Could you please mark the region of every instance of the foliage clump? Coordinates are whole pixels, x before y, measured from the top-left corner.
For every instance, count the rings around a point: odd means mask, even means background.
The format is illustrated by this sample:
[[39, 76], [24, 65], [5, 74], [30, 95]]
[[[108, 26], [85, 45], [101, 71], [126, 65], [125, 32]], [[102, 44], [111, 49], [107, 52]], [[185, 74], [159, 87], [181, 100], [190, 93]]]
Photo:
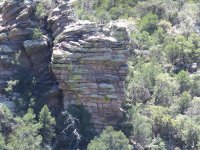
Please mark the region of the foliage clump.
[[41, 38], [43, 34], [41, 30], [39, 28], [35, 28], [33, 31], [33, 36], [32, 34], [33, 39], [37, 39]]
[[115, 131], [112, 127], [108, 127], [99, 135], [101, 136], [97, 137], [90, 142], [87, 149], [90, 150], [111, 150], [109, 149], [118, 150], [131, 150], [133, 146], [129, 145], [129, 141], [124, 134], [120, 131]]
[[52, 7], [53, 9], [53, 5], [54, 5], [52, 0], [41, 0], [43, 1], [39, 1], [36, 5], [36, 13], [35, 14], [39, 17], [43, 17], [41, 18], [48, 16], [48, 15], [50, 11]]
[[12, 76], [10, 81], [8, 81], [7, 88], [6, 86], [5, 91], [8, 93], [6, 94], [12, 95], [13, 93], [17, 93], [18, 96], [17, 97], [14, 101], [17, 107], [16, 108], [19, 113], [23, 113], [27, 111], [30, 108], [32, 108], [37, 115], [46, 102], [45, 101], [45, 97], [44, 93], [48, 90], [48, 85], [43, 84], [39, 82], [39, 76], [34, 73], [35, 72], [29, 69], [19, 67], [15, 74]]
[[[74, 2], [76, 14], [82, 19], [96, 21], [103, 24], [112, 20], [125, 19], [130, 19], [135, 21], [134, 30], [130, 33], [132, 44], [131, 55], [128, 62], [129, 68], [129, 73], [125, 82], [126, 98], [122, 108], [123, 116], [118, 128], [114, 131], [113, 127], [108, 127], [95, 137], [96, 133], [90, 120], [92, 116], [81, 106], [71, 106], [66, 110], [58, 114], [55, 119], [46, 105], [48, 103], [45, 98], [44, 94], [47, 88], [38, 81], [39, 77], [29, 70], [20, 70], [11, 78], [6, 89], [7, 94], [17, 93], [18, 97], [15, 101], [17, 108], [17, 114], [13, 115], [8, 108], [0, 105], [0, 149], [10, 150], [39, 149], [87, 149], [89, 150], [124, 149], [128, 150], [133, 148], [138, 149], [166, 150], [177, 149], [200, 150], [200, 79], [199, 75], [200, 53], [199, 17], [200, 11], [200, 5], [199, 0], [123, 0], [82, 0]], [[53, 5], [51, 0], [39, 1], [36, 6], [36, 15], [41, 19], [46, 18]], [[40, 29], [36, 28], [33, 32], [33, 39], [37, 39], [41, 37], [42, 33]]]
[[[32, 109], [28, 109], [28, 111], [21, 117], [14, 117], [8, 108], [3, 105], [0, 105], [1, 114], [0, 129], [1, 129], [0, 134], [0, 148], [3, 150], [25, 150], [27, 149], [32, 150], [41, 149], [45, 149], [44, 145], [49, 145], [49, 147], [51, 146], [49, 142], [52, 142], [52, 139], [49, 138], [49, 135], [54, 135], [54, 130], [48, 130], [48, 134], [43, 134], [45, 130], [46, 132], [50, 127], [47, 125], [51, 125], [51, 129], [55, 127], [55, 124], [51, 121], [55, 119], [51, 116], [47, 106], [44, 106], [44, 107], [40, 113], [40, 114], [44, 114], [44, 110], [48, 115], [49, 113], [48, 118], [44, 116], [40, 115], [40, 120], [38, 120]], [[48, 139], [50, 140], [48, 142], [42, 139]], [[45, 124], [44, 122], [45, 119]]]

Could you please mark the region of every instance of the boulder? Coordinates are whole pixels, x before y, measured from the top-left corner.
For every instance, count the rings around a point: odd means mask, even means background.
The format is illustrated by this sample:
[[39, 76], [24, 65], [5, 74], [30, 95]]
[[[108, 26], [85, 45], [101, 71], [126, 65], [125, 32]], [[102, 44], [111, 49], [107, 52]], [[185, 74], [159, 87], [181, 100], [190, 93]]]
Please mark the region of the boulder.
[[3, 42], [7, 40], [7, 33], [1, 33], [0, 36], [0, 42]]
[[190, 63], [192, 64], [188, 64], [187, 67], [188, 71], [192, 73], [197, 71], [198, 70], [198, 66], [197, 63]]
[[41, 51], [48, 48], [48, 44], [46, 40], [28, 40], [23, 42], [25, 43], [23, 44], [26, 52], [29, 56], [34, 53], [38, 52], [40, 50]]

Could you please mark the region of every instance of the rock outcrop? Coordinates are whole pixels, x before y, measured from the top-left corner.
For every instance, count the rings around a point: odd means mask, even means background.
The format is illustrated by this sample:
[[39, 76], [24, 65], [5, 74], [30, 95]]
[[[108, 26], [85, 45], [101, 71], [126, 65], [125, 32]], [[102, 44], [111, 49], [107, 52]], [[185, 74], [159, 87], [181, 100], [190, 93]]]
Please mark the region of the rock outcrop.
[[[35, 14], [35, 8], [36, 4], [32, 1], [14, 0], [9, 0], [0, 5], [0, 66], [0, 91], [4, 91], [5, 86], [6, 87], [7, 83], [20, 66], [20, 68], [25, 68], [26, 71], [30, 70], [34, 72], [39, 77], [38, 79], [41, 84], [45, 84], [49, 86], [49, 91], [46, 93], [50, 95], [54, 94], [55, 95], [47, 98], [53, 103], [57, 103], [58, 99], [57, 98], [59, 94], [59, 89], [56, 90], [56, 84], [52, 77], [51, 73], [49, 70], [49, 64], [51, 57], [51, 49], [49, 44], [51, 41], [45, 27], [46, 25], [45, 20], [39, 19]], [[40, 28], [44, 36], [37, 39], [33, 39], [33, 33], [36, 28]], [[4, 96], [0, 96], [0, 102]], [[9, 98], [6, 99], [8, 102]]]
[[[12, 98], [6, 97], [3, 93], [5, 87], [11, 76], [16, 72], [18, 67], [27, 68], [35, 73], [39, 82], [50, 87], [46, 94], [49, 104], [57, 108], [61, 99], [58, 99], [61, 89], [63, 94], [63, 107], [66, 108], [72, 104], [85, 106], [92, 115], [92, 120], [97, 129], [101, 129], [107, 125], [115, 125], [121, 116], [120, 107], [125, 98], [123, 82], [124, 82], [128, 69], [126, 62], [129, 55], [129, 36], [126, 28], [117, 23], [112, 23], [105, 25], [98, 24], [88, 21], [79, 21], [75, 16], [70, 3], [64, 2], [59, 2], [58, 6], [52, 10], [46, 22], [45, 18], [38, 18], [35, 14], [35, 10], [36, 2], [29, 0], [25, 1], [21, 0], [10, 0], [0, 5], [0, 92], [0, 103], [6, 103], [13, 107], [11, 102]], [[40, 28], [43, 36], [37, 39], [33, 39], [33, 33], [36, 28]], [[18, 93], [14, 93], [19, 96]]]
[[[54, 9], [48, 19], [49, 24], [53, 32], [54, 39], [54, 44], [52, 58], [52, 69], [60, 88], [63, 92], [63, 102], [65, 108], [72, 104], [85, 106], [92, 115], [92, 119], [97, 129], [101, 129], [107, 125], [115, 125], [121, 116], [120, 107], [125, 97], [123, 83], [127, 74], [128, 69], [126, 62], [129, 55], [129, 45], [130, 43], [128, 34], [125, 27], [121, 27], [116, 23], [112, 23], [105, 25], [98, 25], [89, 21], [77, 21], [73, 16], [73, 11], [71, 11], [70, 4], [65, 4]], [[60, 26], [61, 23], [65, 23], [65, 26]]]

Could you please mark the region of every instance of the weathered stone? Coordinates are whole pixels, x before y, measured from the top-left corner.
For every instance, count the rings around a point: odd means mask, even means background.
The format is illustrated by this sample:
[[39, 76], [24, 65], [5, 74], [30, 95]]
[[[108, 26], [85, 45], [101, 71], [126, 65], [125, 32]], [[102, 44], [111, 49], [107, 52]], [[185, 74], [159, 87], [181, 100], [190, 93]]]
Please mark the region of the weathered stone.
[[10, 40], [25, 40], [29, 38], [30, 37], [32, 37], [32, 34], [34, 29], [32, 28], [20, 29], [22, 28], [15, 28], [13, 29], [9, 32], [8, 37]]
[[[52, 13], [48, 20], [56, 40], [54, 42], [53, 53], [51, 61], [53, 72], [59, 84], [59, 88], [63, 91], [64, 99], [64, 106], [67, 107], [71, 104], [77, 104], [75, 105], [83, 104], [92, 115], [92, 119], [97, 129], [100, 129], [108, 125], [116, 125], [117, 121], [120, 119], [121, 113], [119, 108], [125, 98], [123, 83], [127, 74], [128, 70], [126, 63], [129, 53], [129, 43], [130, 41], [125, 27], [119, 26], [114, 23], [106, 25], [103, 25], [105, 29], [103, 31], [101, 25], [88, 21], [67, 22], [70, 24], [62, 28], [59, 28], [59, 36], [58, 31], [55, 25], [59, 24], [66, 16], [66, 10], [70, 10], [70, 7], [59, 7]], [[60, 17], [57, 17], [58, 13]]]
[[37, 52], [38, 50], [42, 50], [48, 48], [48, 44], [46, 40], [26, 40], [28, 41], [24, 41], [24, 46], [26, 51], [28, 55], [32, 55], [30, 54]]
[[[10, 0], [3, 2], [3, 5], [0, 5], [2, 11], [0, 15], [0, 92], [4, 90], [7, 85], [7, 81], [9, 81], [12, 76], [16, 71], [18, 66], [21, 68], [29, 69], [33, 71], [38, 80], [39, 84], [47, 86], [47, 90], [44, 94], [49, 103], [53, 106], [57, 106], [54, 103], [60, 103], [58, 98], [60, 93], [60, 91], [57, 86], [56, 82], [52, 76], [51, 72], [49, 68], [49, 64], [51, 57], [51, 53], [50, 48], [47, 42], [51, 40], [48, 37], [48, 35], [43, 35], [44, 39], [38, 40], [32, 40], [34, 28], [40, 28], [42, 33], [43, 34], [47, 33], [45, 25], [45, 20], [36, 18], [38, 17], [35, 14], [35, 6], [36, 1], [31, 1], [27, 0], [23, 1], [19, 0]], [[14, 97], [6, 101], [6, 103], [11, 103]], [[58, 108], [60, 105], [58, 104]]]
[[7, 33], [1, 33], [0, 36], [0, 42], [3, 42], [7, 40]]
[[198, 67], [197, 63], [194, 63], [187, 65], [187, 68], [189, 72], [196, 72], [198, 68]]
[[9, 99], [11, 98], [9, 98], [4, 95], [1, 95], [0, 93], [0, 105], [4, 105], [9, 108], [9, 109], [14, 110], [16, 106], [15, 106], [14, 102]]
[[10, 48], [6, 45], [0, 45], [0, 52], [4, 53], [7, 54], [5, 53], [10, 53], [14, 52], [13, 49]]
[[11, 63], [10, 59], [8, 55], [1, 55], [0, 58], [0, 62], [5, 65], [10, 65]]
[[[129, 53], [129, 47], [130, 41], [127, 30], [123, 25], [114, 23], [100, 25], [94, 22], [86, 21], [81, 21], [77, 19], [72, 10], [71, 4], [65, 1], [58, 1], [59, 5], [51, 12], [47, 19], [47, 23], [42, 18], [38, 18], [35, 14], [35, 1], [29, 1], [14, 0], [7, 1], [1, 6], [2, 13], [0, 16], [0, 64], [0, 91], [5, 88], [7, 82], [16, 70], [16, 66], [13, 62], [17, 62], [20, 67], [27, 68], [33, 70], [41, 84], [48, 86], [48, 90], [44, 94], [50, 106], [59, 107], [60, 103], [58, 99], [61, 89], [63, 93], [63, 104], [65, 108], [72, 104], [78, 105], [82, 104], [92, 115], [92, 120], [98, 130], [108, 125], [116, 125], [122, 114], [119, 108], [125, 98], [123, 87], [123, 82], [128, 70], [126, 63]], [[33, 32], [35, 28], [40, 28], [45, 38], [33, 40]], [[14, 94], [9, 100], [3, 99], [8, 103], [15, 100], [18, 96]], [[52, 78], [52, 71], [56, 80]], [[51, 29], [52, 33], [47, 32]], [[56, 81], [60, 85], [57, 86]]]

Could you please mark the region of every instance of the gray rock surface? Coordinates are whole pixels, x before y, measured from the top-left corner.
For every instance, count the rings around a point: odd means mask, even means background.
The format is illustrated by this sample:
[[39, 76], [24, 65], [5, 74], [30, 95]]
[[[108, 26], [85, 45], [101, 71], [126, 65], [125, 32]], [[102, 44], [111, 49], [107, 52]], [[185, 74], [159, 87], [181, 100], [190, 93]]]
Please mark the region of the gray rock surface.
[[[32, 71], [40, 78], [36, 79], [42, 84], [44, 84], [50, 87], [47, 92], [47, 98], [50, 103], [58, 103], [59, 99], [58, 98], [59, 89], [52, 91], [51, 88], [57, 86], [56, 82], [53, 78], [53, 76], [49, 68], [49, 64], [51, 57], [51, 49], [49, 45], [50, 41], [51, 41], [46, 34], [46, 28], [44, 28], [46, 24], [45, 20], [40, 19], [35, 15], [34, 11], [36, 5], [34, 1], [29, 1], [29, 2], [21, 0], [9, 0], [0, 5], [0, 11], [1, 9], [0, 16], [0, 92], [3, 91], [7, 84], [7, 83], [19, 67], [22, 68], [28, 69]], [[39, 39], [33, 39], [33, 32], [35, 28], [41, 28], [41, 32], [45, 35]], [[48, 96], [48, 94], [52, 96]], [[54, 94], [51, 93], [54, 92]]]
[[[99, 130], [108, 125], [116, 125], [121, 116], [120, 108], [125, 96], [123, 83], [127, 74], [128, 68], [126, 62], [129, 55], [129, 49], [130, 39], [126, 27], [121, 24], [114, 22], [104, 25], [97, 24], [89, 21], [81, 21], [77, 19], [73, 12], [73, 8], [70, 3], [62, 1], [50, 13], [47, 19], [43, 18], [38, 18], [35, 14], [35, 1], [10, 0], [0, 5], [0, 93], [3, 91], [11, 77], [20, 66], [34, 71], [37, 76], [40, 83], [48, 86], [49, 90], [45, 94], [49, 104], [55, 107], [60, 107], [60, 102], [64, 102], [61, 107], [67, 108], [70, 104], [81, 105], [85, 106], [92, 115], [92, 120], [96, 128]], [[33, 39], [33, 32], [35, 28], [39, 28], [44, 35], [38, 39]], [[5, 103], [10, 103], [7, 105], [12, 105], [12, 99], [2, 99], [6, 95], [2, 95], [0, 102]], [[59, 99], [61, 90], [63, 94], [63, 100]]]
[[[116, 125], [121, 116], [120, 108], [125, 96], [123, 83], [127, 74], [128, 68], [126, 62], [130, 52], [129, 49], [130, 39], [125, 27], [121, 26], [116, 23], [112, 23], [104, 25], [99, 25], [89, 21], [79, 21], [74, 17], [69, 4], [65, 4], [66, 6], [63, 5], [56, 7], [49, 17], [48, 22], [53, 32], [54, 38], [55, 38], [51, 63], [52, 69], [60, 88], [63, 93], [63, 100], [65, 109], [72, 104], [85, 106], [92, 115], [92, 120], [96, 128], [99, 130], [108, 125]], [[66, 21], [65, 26], [59, 26], [64, 20]], [[62, 13], [65, 11], [69, 13]]]

